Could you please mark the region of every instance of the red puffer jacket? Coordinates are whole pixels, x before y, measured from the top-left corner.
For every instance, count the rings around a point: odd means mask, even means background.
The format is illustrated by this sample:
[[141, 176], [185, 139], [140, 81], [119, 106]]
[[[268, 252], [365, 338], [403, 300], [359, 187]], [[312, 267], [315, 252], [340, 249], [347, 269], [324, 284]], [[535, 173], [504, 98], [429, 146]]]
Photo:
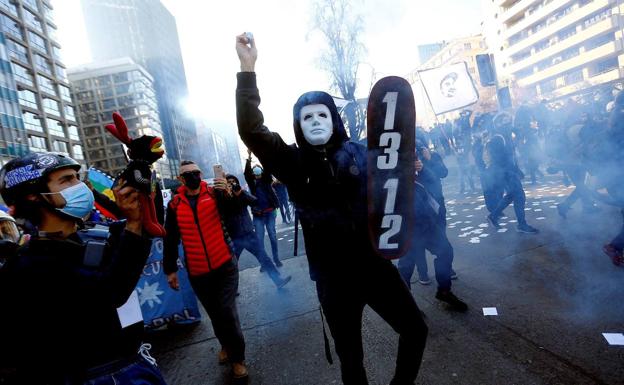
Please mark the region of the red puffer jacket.
[[216, 269], [232, 258], [231, 250], [225, 240], [223, 227], [217, 205], [217, 201], [213, 189], [204, 182], [202, 182], [197, 204], [197, 209], [195, 213], [185, 193], [185, 187], [180, 188], [177, 195], [172, 199], [171, 206], [175, 211], [189, 274], [193, 276], [204, 274]]

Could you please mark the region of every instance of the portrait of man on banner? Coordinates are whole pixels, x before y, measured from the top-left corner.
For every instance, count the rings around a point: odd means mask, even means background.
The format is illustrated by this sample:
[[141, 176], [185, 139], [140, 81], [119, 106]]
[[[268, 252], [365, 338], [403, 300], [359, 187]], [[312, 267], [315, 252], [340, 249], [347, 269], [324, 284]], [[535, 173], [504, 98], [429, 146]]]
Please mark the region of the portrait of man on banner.
[[479, 99], [478, 91], [470, 74], [466, 62], [453, 64], [448, 66], [419, 71], [419, 75], [424, 89], [431, 104], [433, 111], [437, 115], [464, 108], [477, 102]]

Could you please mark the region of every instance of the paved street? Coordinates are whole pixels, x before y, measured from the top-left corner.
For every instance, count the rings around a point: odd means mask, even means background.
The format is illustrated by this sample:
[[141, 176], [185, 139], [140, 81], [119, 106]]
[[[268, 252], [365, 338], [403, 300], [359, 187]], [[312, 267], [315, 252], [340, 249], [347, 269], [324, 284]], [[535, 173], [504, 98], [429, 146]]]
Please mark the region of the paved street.
[[[497, 231], [488, 225], [482, 196], [477, 193], [458, 195], [457, 179], [451, 175], [445, 186], [448, 205], [448, 235], [455, 249], [454, 267], [459, 276], [453, 287], [454, 292], [468, 303], [471, 309], [465, 314], [451, 313], [435, 299], [435, 283], [426, 287], [417, 283], [414, 274], [412, 291], [417, 302], [426, 315], [430, 333], [418, 384], [624, 384], [624, 346], [610, 346], [602, 336], [603, 332], [624, 333], [624, 307], [622, 303], [624, 284], [624, 269], [614, 267], [600, 249], [619, 231], [621, 216], [617, 210], [603, 206], [598, 214], [582, 214], [579, 206], [570, 211], [567, 220], [558, 216], [555, 206], [571, 190], [560, 184], [560, 178], [548, 178], [546, 183], [527, 187], [527, 221], [542, 231], [537, 235], [520, 234], [515, 231], [515, 216], [511, 205], [506, 211], [502, 229]], [[324, 357], [322, 328], [314, 286], [308, 276], [307, 264], [302, 243], [297, 257], [292, 257], [293, 233], [291, 226], [279, 225], [280, 251], [284, 264], [282, 272], [293, 275], [293, 281], [278, 292], [265, 274], [260, 274], [254, 257], [245, 253], [241, 258], [239, 311], [246, 340], [251, 384], [282, 385], [310, 385], [341, 384], [338, 364], [329, 365]], [[208, 319], [204, 318], [200, 325], [161, 332], [152, 336], [155, 356], [170, 384], [228, 384], [228, 367], [218, 365], [216, 358], [219, 347]], [[398, 337], [375, 313], [366, 308], [363, 322], [363, 336], [366, 366], [371, 384], [386, 384], [391, 380]], [[482, 307], [496, 307], [500, 315], [484, 317]], [[433, 278], [432, 256], [428, 255], [430, 274]]]

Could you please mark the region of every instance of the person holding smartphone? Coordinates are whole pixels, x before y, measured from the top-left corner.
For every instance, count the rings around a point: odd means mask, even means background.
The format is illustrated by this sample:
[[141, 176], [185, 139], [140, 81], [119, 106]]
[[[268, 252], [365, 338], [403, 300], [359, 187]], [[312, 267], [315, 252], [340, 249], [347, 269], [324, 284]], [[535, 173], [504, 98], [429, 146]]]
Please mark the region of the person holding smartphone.
[[167, 234], [164, 240], [164, 253], [163, 266], [170, 287], [179, 290], [178, 269], [177, 262], [179, 257], [178, 248], [181, 241], [184, 251], [184, 256], [191, 286], [211, 320], [215, 334], [222, 347], [218, 355], [219, 364], [231, 363], [233, 378], [240, 379], [248, 377], [248, 371], [245, 362], [245, 341], [241, 328], [235, 299], [238, 289], [239, 273], [233, 252], [229, 245], [230, 241], [222, 221], [220, 210], [227, 200], [234, 199], [231, 189], [224, 178], [215, 178], [214, 189], [202, 180], [202, 172], [195, 162], [186, 160], [181, 163], [179, 179], [183, 184], [168, 205], [165, 226]]

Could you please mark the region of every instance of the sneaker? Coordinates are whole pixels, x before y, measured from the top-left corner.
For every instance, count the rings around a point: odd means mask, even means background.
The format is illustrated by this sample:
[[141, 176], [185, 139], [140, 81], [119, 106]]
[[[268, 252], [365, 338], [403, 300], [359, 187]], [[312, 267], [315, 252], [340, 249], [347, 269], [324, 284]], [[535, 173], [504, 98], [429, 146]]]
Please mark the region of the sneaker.
[[276, 267], [282, 267], [283, 265], [283, 263], [278, 259], [274, 259], [274, 263]]
[[222, 348], [218, 354], [218, 361], [219, 365], [225, 365], [228, 361], [228, 357], [227, 352], [223, 349]]
[[487, 216], [488, 221], [494, 228], [499, 229], [501, 228], [500, 224], [498, 223], [498, 219], [493, 216], [491, 214]]
[[557, 210], [559, 215], [563, 218], [567, 218], [567, 214], [568, 208], [566, 207], [562, 204], [557, 204]]
[[533, 234], [535, 234], [539, 233], [539, 230], [527, 224], [519, 224], [517, 227], [517, 232], [524, 233]]
[[237, 363], [233, 363], [232, 366], [232, 373], [234, 378], [237, 379], [247, 378], [248, 376], [248, 371], [244, 363], [245, 362], [239, 362]]
[[603, 252], [608, 256], [611, 258], [612, 262], [615, 266], [624, 266], [624, 257], [622, 253], [622, 252], [617, 249], [612, 244], [608, 244], [604, 246], [603, 247]]
[[290, 276], [286, 276], [288, 277], [282, 278], [280, 277], [275, 283], [275, 284], [278, 290], [284, 287], [287, 283], [291, 281], [292, 277]]
[[451, 277], [450, 275], [451, 280], [457, 280], [458, 278], [458, 277], [457, 273], [453, 270], [451, 270]]
[[426, 275], [420, 276], [419, 274], [418, 282], [422, 285], [427, 285], [431, 284], [431, 279]]
[[466, 303], [462, 301], [458, 298], [449, 290], [441, 291], [443, 290], [438, 290], [435, 297], [439, 300], [448, 304], [450, 310], [461, 312], [464, 312], [468, 310], [468, 307]]

